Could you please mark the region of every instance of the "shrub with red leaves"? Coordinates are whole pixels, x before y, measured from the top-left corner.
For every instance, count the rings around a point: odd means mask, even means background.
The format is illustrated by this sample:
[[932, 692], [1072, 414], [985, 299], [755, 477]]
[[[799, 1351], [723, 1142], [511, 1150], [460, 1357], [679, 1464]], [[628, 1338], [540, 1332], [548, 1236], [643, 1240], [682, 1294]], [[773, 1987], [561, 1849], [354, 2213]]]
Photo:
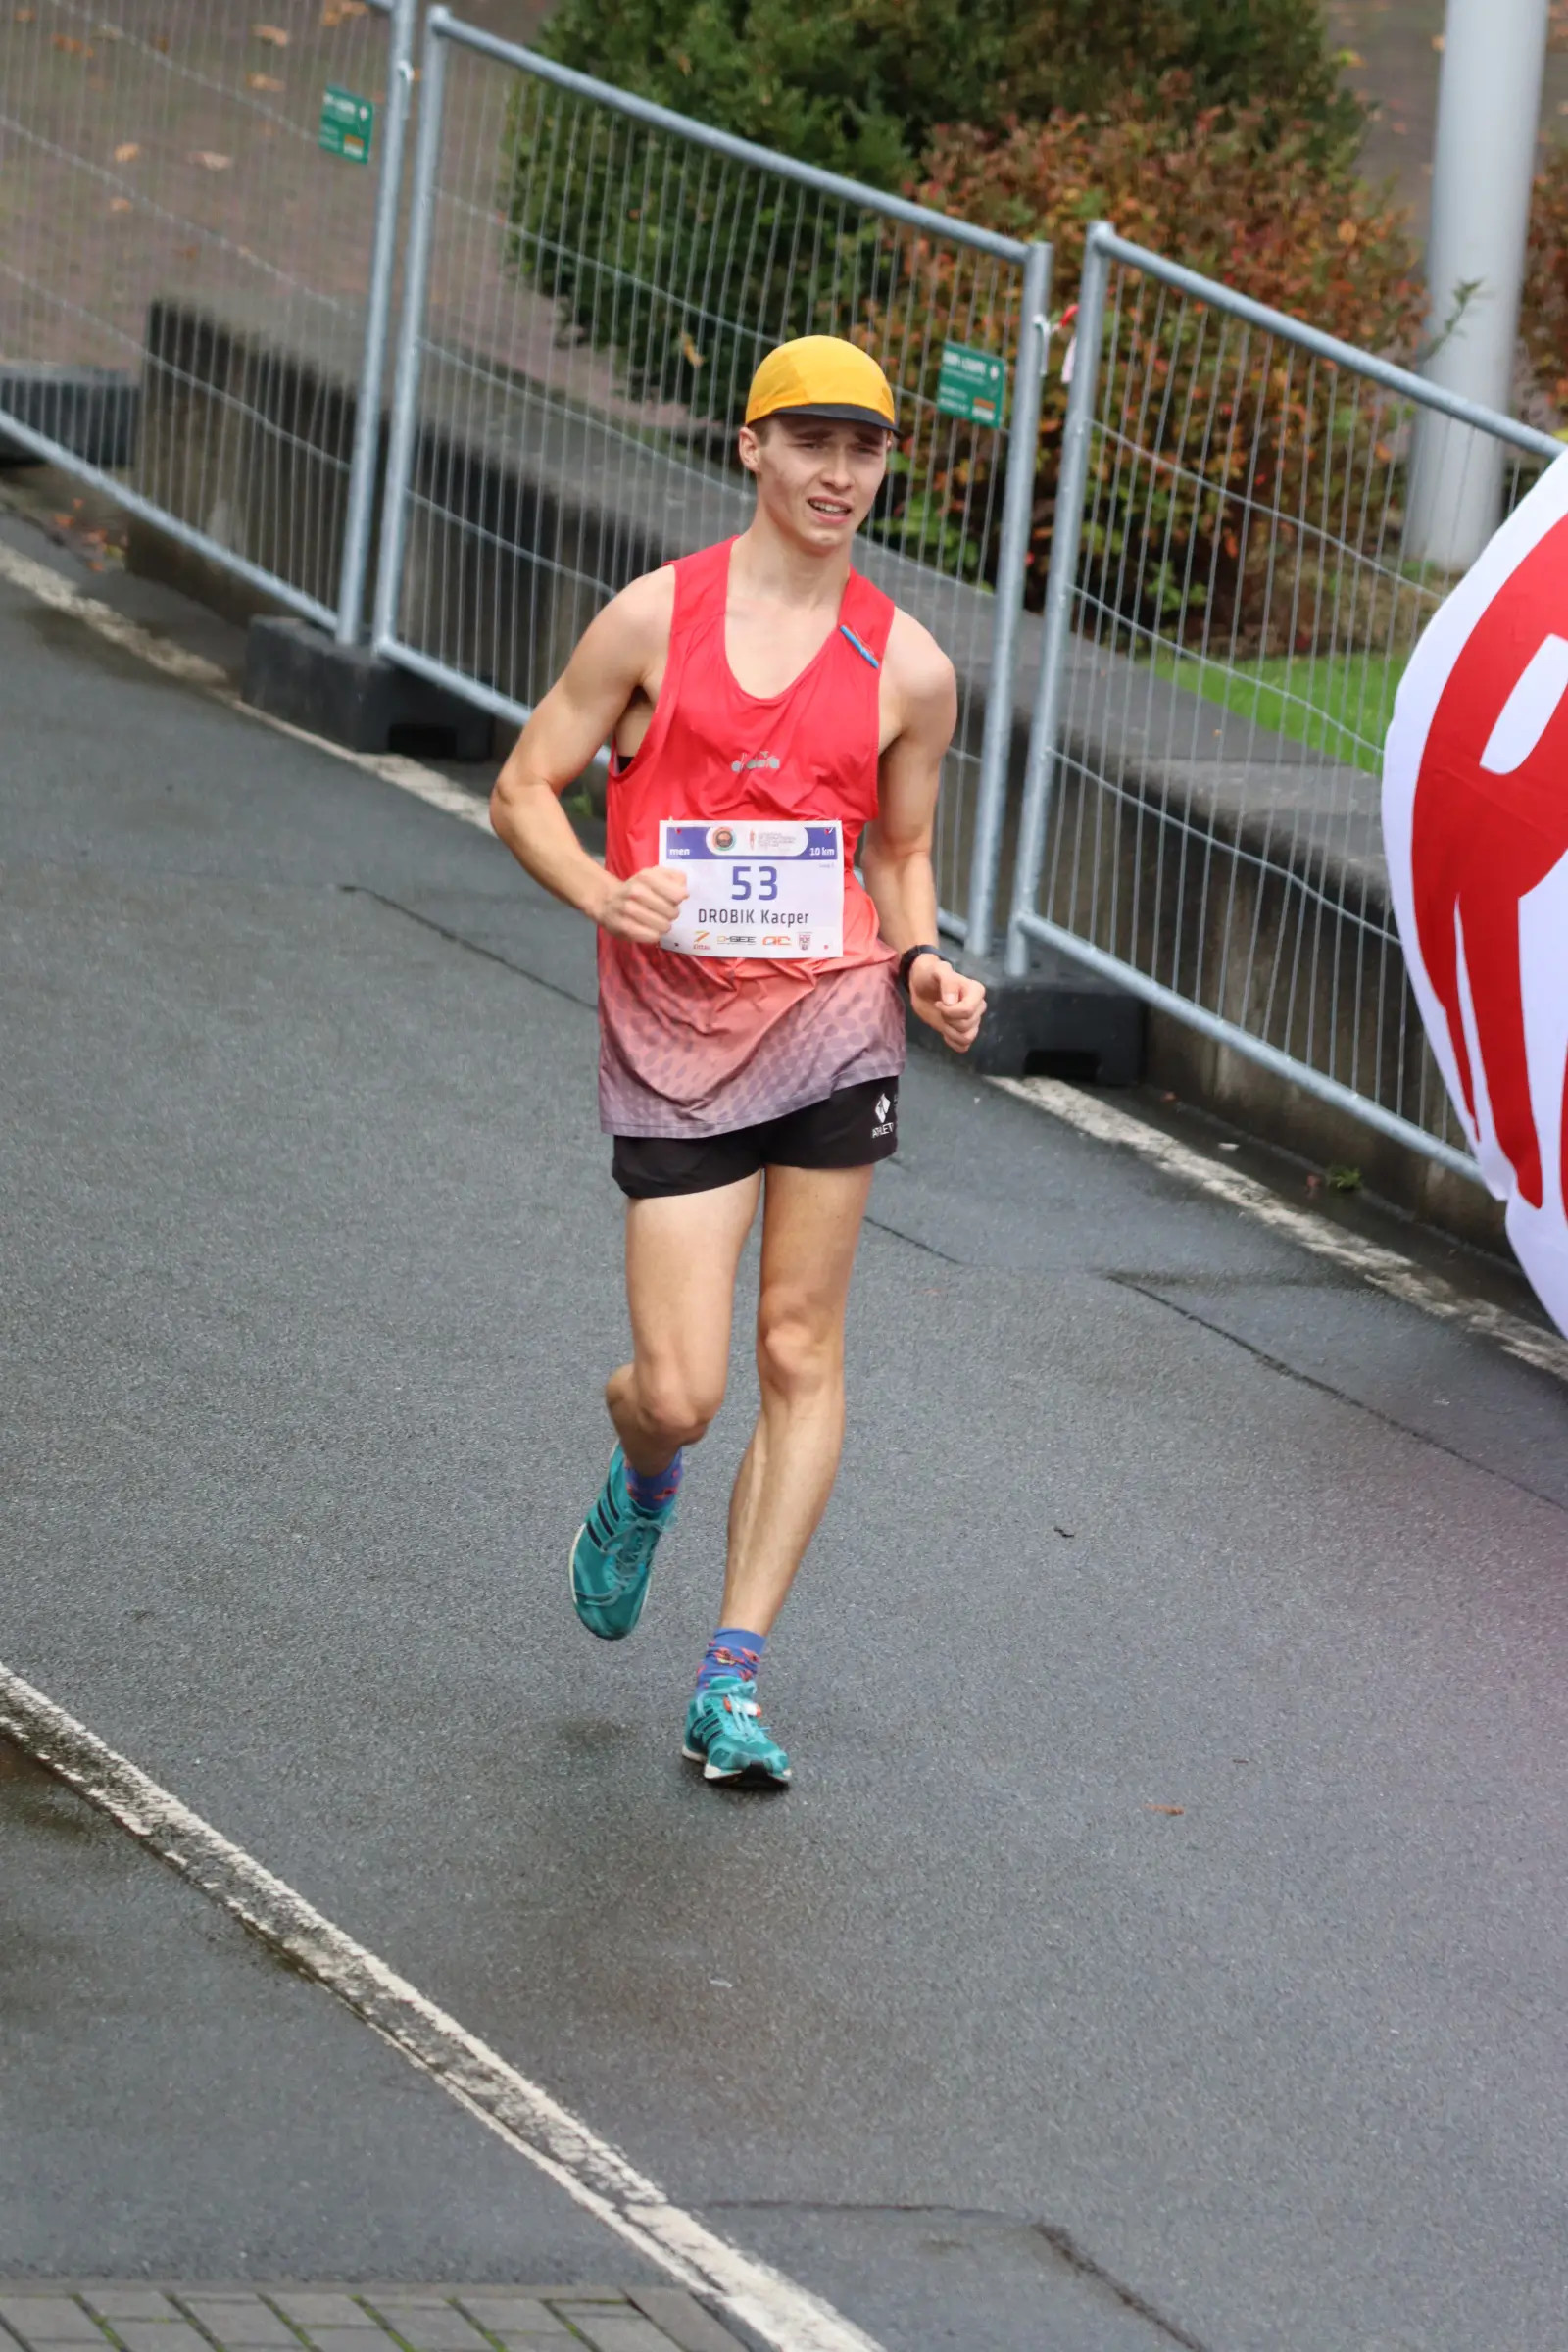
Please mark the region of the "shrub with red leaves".
[[[1345, 152], [1325, 156], [1310, 124], [1281, 125], [1261, 106], [1193, 111], [1187, 83], [1173, 76], [1153, 97], [1133, 93], [1101, 118], [1059, 115], [986, 138], [964, 128], [938, 134], [927, 160], [920, 200], [1007, 233], [1054, 239], [1058, 301], [1077, 291], [1088, 224], [1105, 218], [1126, 237], [1368, 351], [1408, 360], [1422, 331], [1423, 292], [1408, 219], [1385, 190], [1369, 187]], [[1305, 366], [1300, 353], [1142, 281], [1119, 291], [1101, 414], [1122, 417], [1142, 454], [1131, 460], [1122, 432], [1094, 439], [1090, 560], [1109, 600], [1128, 621], [1159, 625], [1180, 615], [1189, 635], [1224, 619], [1252, 650], [1272, 650], [1277, 629], [1261, 617], [1262, 570], [1282, 537], [1312, 537], [1309, 511], [1354, 515], [1392, 466], [1388, 410], [1351, 375]], [[1031, 601], [1038, 601], [1048, 560], [1066, 390], [1054, 367], [1048, 380], [1035, 517]]]

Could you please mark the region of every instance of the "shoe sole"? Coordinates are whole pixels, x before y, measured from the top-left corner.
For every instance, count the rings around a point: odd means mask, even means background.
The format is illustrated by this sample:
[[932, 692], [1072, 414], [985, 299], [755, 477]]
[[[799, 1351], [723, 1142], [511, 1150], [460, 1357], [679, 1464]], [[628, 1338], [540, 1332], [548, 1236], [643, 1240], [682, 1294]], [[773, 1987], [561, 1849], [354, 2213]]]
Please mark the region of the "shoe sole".
[[703, 1764], [705, 1781], [731, 1783], [744, 1780], [751, 1774], [757, 1774], [767, 1784], [781, 1787], [790, 1785], [791, 1772], [788, 1768], [782, 1773], [776, 1773], [760, 1765], [747, 1765], [737, 1772], [725, 1773], [711, 1764], [705, 1753], [686, 1742], [680, 1751], [684, 1760]]

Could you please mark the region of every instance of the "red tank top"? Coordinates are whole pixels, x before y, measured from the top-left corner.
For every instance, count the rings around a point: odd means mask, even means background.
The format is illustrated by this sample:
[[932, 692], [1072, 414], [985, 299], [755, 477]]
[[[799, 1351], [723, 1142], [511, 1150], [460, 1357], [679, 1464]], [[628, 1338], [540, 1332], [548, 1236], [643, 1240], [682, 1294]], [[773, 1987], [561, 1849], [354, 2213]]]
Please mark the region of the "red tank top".
[[844, 952], [838, 958], [786, 961], [693, 956], [600, 935], [601, 1111], [606, 1129], [627, 1135], [701, 1136], [760, 1123], [823, 1099], [841, 1087], [897, 1074], [905, 1057], [904, 1008], [873, 906], [852, 866], [862, 830], [878, 809], [880, 667], [895, 613], [891, 601], [857, 572], [848, 578], [835, 629], [798, 678], [777, 696], [754, 697], [739, 686], [728, 665], [725, 629], [730, 549], [730, 540], [674, 563], [674, 610], [663, 680], [648, 734], [630, 761], [612, 759], [608, 798], [607, 865], [620, 879], [658, 862], [661, 819], [834, 819], [845, 828]]

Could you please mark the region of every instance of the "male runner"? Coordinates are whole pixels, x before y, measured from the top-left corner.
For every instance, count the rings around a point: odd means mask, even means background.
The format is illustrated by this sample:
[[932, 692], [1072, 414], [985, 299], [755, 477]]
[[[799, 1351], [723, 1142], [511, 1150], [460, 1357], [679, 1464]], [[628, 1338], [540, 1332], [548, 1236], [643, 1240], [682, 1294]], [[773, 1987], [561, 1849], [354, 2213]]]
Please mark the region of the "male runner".
[[[895, 1151], [898, 1080], [905, 1058], [904, 996], [952, 1048], [967, 1051], [984, 1014], [984, 990], [942, 958], [930, 850], [941, 761], [956, 722], [955, 672], [928, 633], [851, 568], [852, 542], [883, 480], [895, 426], [894, 397], [879, 366], [849, 342], [808, 336], [771, 352], [753, 379], [738, 453], [757, 484], [756, 516], [742, 534], [635, 580], [598, 615], [520, 737], [491, 801], [494, 829], [532, 876], [599, 925], [602, 1123], [613, 1136], [613, 1173], [627, 1199], [626, 1276], [634, 1353], [605, 1391], [617, 1439], [605, 1486], [571, 1547], [571, 1592], [581, 1622], [604, 1640], [623, 1639], [639, 1621], [655, 1547], [673, 1517], [685, 1451], [705, 1435], [725, 1394], [736, 1267], [760, 1198], [764, 1215], [756, 1347], [761, 1408], [732, 1493], [722, 1610], [688, 1711], [683, 1752], [712, 1780], [788, 1781], [789, 1759], [760, 1719], [756, 1680], [764, 1645], [826, 1503], [838, 1468], [844, 1424], [843, 1337], [847, 1291], [874, 1164]], [[607, 739], [612, 747], [606, 864], [581, 848], [559, 802]]]

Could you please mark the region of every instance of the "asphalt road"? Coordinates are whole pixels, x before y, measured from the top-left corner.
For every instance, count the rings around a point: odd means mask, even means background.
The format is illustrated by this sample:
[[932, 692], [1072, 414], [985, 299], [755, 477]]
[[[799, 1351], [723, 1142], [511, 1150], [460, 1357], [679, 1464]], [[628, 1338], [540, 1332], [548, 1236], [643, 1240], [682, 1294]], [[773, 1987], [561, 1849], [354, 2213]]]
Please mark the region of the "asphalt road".
[[[1211, 1200], [922, 1055], [906, 1081], [902, 1155], [879, 1179], [852, 1313], [852, 1426], [841, 1487], [768, 1660], [769, 1711], [798, 1767], [781, 1801], [715, 1795], [678, 1762], [682, 1704], [713, 1610], [725, 1491], [749, 1419], [743, 1329], [730, 1402], [693, 1467], [639, 1639], [611, 1652], [585, 1639], [566, 1605], [565, 1548], [608, 1450], [597, 1387], [622, 1345], [617, 1204], [595, 1122], [590, 945], [483, 834], [159, 676], [0, 585], [0, 899], [6, 1630], [1, 1654], [579, 2113], [712, 2226], [820, 2291], [896, 2352], [1151, 2352], [1175, 2340], [1218, 2352], [1544, 2352], [1568, 2338], [1565, 1705], [1568, 1397], [1556, 1382], [1365, 1288]], [[192, 1893], [14, 1757], [0, 1781], [6, 2037], [0, 2275], [635, 2279], [627, 2251], [311, 1985], [285, 1974]]]

